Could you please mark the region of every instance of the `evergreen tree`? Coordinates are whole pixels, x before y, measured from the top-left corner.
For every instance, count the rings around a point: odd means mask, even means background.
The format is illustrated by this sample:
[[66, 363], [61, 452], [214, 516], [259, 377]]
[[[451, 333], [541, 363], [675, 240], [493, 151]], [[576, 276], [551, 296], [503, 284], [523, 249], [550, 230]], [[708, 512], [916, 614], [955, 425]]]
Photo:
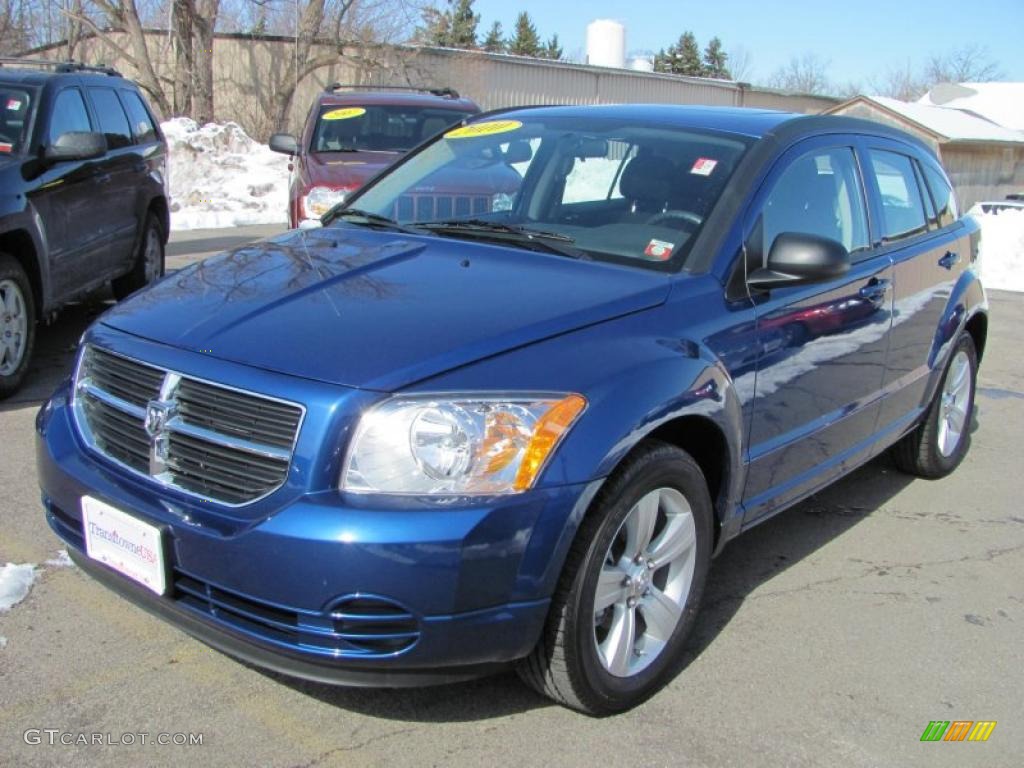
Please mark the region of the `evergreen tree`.
[[519, 55], [536, 57], [540, 55], [542, 49], [540, 39], [536, 29], [528, 13], [524, 11], [518, 15], [515, 28], [515, 34], [508, 46], [508, 52]]
[[732, 75], [727, 64], [728, 54], [723, 50], [721, 41], [716, 35], [709, 42], [703, 54], [704, 70], [706, 76], [718, 79], [731, 79]]
[[547, 41], [541, 54], [543, 58], [554, 60], [561, 60], [563, 54], [563, 50], [559, 43], [558, 34], [553, 34], [551, 38]]
[[443, 12], [434, 6], [428, 6], [422, 12], [422, 23], [416, 31], [416, 40], [424, 44], [445, 47], [449, 47], [451, 43], [451, 16], [449, 12]]
[[700, 76], [704, 75], [704, 68], [699, 47], [693, 32], [686, 31], [679, 39], [677, 43], [671, 46], [666, 50], [661, 50], [655, 57], [654, 67], [656, 72], [663, 72], [681, 75]]
[[503, 53], [506, 49], [506, 42], [504, 39], [502, 26], [500, 21], [495, 21], [492, 25], [488, 33], [483, 42], [482, 46], [485, 51], [496, 53]]
[[480, 19], [480, 15], [473, 12], [473, 0], [459, 0], [455, 3], [448, 0], [449, 9], [446, 13], [450, 18], [451, 36], [450, 47], [472, 49], [477, 47], [477, 29]]

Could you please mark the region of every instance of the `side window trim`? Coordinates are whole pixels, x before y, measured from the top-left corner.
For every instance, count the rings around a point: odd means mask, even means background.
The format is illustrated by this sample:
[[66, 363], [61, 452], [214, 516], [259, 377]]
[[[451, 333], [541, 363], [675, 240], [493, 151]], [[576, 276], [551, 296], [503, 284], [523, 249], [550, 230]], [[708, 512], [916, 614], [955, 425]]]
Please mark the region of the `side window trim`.
[[925, 216], [924, 228], [914, 234], [895, 239], [887, 238], [884, 233], [885, 216], [881, 198], [881, 192], [871, 164], [870, 152], [879, 151], [903, 156], [909, 159], [912, 168], [918, 159], [916, 149], [905, 144], [876, 137], [866, 138], [860, 143], [860, 150], [863, 154], [863, 164], [865, 169], [872, 169], [872, 173], [865, 173], [864, 181], [869, 200], [869, 206], [873, 217], [878, 223], [877, 229], [873, 231], [874, 248], [880, 253], [886, 253], [903, 248], [930, 237], [935, 230], [930, 227], [927, 217], [927, 211], [923, 195], [930, 194], [921, 189], [918, 181], [918, 194]]

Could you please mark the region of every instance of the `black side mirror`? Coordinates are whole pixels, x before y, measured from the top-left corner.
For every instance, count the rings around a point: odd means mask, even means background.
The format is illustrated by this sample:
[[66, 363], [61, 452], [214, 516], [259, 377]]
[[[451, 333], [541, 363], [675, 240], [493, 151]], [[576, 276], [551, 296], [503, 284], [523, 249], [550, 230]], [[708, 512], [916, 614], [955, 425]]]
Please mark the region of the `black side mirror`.
[[747, 283], [754, 290], [765, 290], [792, 285], [822, 282], [839, 277], [847, 273], [850, 267], [850, 256], [844, 246], [837, 241], [809, 234], [786, 232], [776, 236], [769, 253], [767, 267], [756, 269], [747, 276]]
[[293, 156], [299, 154], [299, 149], [298, 142], [295, 136], [285, 133], [276, 133], [270, 136], [269, 147], [272, 151]]
[[45, 147], [43, 157], [46, 162], [53, 163], [68, 161], [77, 161], [93, 159], [100, 157], [107, 151], [107, 141], [103, 134], [96, 132], [76, 132], [64, 132], [51, 144]]

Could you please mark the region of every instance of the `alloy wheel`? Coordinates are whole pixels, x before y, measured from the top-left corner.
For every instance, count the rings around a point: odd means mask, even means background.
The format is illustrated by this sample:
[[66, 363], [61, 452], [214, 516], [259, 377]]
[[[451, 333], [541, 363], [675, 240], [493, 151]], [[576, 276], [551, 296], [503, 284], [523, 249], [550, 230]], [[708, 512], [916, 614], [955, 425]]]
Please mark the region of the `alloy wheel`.
[[29, 327], [29, 320], [24, 297], [20, 288], [12, 279], [0, 280], [0, 375], [6, 376], [13, 375], [21, 365], [25, 352]]
[[678, 625], [691, 590], [696, 560], [696, 528], [691, 508], [684, 495], [675, 489], [665, 487], [648, 492], [630, 510], [608, 548], [598, 579], [594, 597], [594, 640], [600, 662], [608, 673], [617, 677], [630, 677], [648, 667], [664, 650]]
[[968, 426], [966, 422], [972, 391], [972, 382], [970, 361], [966, 352], [961, 349], [957, 351], [951, 362], [943, 384], [938, 416], [939, 421], [937, 435], [938, 449], [942, 456], [949, 457], [955, 452], [960, 443], [963, 433]]

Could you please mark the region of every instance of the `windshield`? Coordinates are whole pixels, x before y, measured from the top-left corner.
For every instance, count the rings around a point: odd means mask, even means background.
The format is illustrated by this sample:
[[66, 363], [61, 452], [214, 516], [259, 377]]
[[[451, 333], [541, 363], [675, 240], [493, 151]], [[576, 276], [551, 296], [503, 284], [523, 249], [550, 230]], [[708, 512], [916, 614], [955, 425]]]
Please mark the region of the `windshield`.
[[322, 107], [316, 125], [312, 146], [312, 152], [391, 151], [406, 151], [475, 113], [459, 110], [400, 106], [334, 106]]
[[[478, 238], [504, 227], [503, 240], [509, 240], [509, 227], [571, 245], [575, 251], [596, 259], [664, 269], [682, 262], [747, 146], [746, 140], [730, 135], [599, 118], [519, 116], [494, 118], [454, 129], [403, 162], [358, 195], [352, 205], [361, 210], [448, 237]], [[462, 226], [439, 226], [437, 222], [460, 222]]]
[[20, 152], [25, 140], [32, 110], [34, 106], [33, 94], [25, 89], [0, 83], [0, 154], [10, 154]]

